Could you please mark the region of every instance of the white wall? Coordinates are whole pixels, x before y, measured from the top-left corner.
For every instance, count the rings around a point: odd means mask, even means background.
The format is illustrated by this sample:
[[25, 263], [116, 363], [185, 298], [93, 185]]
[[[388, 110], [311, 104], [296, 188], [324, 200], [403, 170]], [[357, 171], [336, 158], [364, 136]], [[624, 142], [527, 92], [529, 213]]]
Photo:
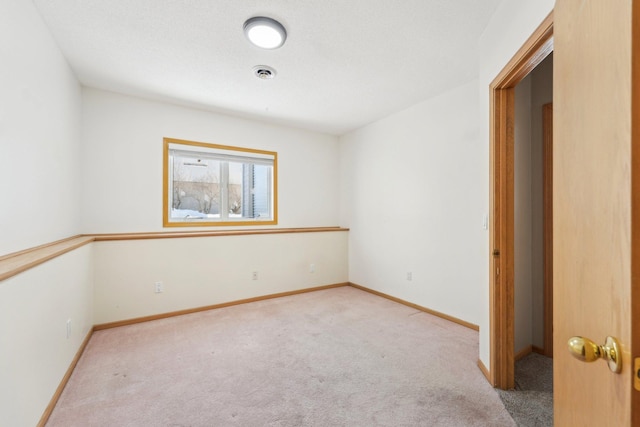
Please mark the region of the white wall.
[[[227, 116], [98, 90], [84, 88], [83, 93], [83, 182], [82, 229], [94, 233], [162, 231], [162, 157], [163, 137], [167, 137], [268, 150], [278, 152], [278, 191], [279, 227], [305, 227], [334, 226], [338, 224], [338, 150], [336, 137]], [[96, 243], [96, 262], [96, 324], [215, 304], [241, 299], [347, 281], [346, 232], [222, 237]], [[166, 290], [159, 296], [152, 291], [155, 281], [164, 281]], [[250, 281], [252, 271], [259, 271], [259, 281]], [[310, 263], [316, 264], [316, 273], [308, 273]]]
[[[350, 227], [349, 272], [351, 281], [477, 324], [480, 328], [480, 360], [489, 367], [489, 293], [488, 278], [489, 234], [480, 228], [482, 217], [488, 210], [489, 186], [489, 85], [555, 6], [553, 0], [504, 0], [497, 9], [479, 42], [479, 78], [475, 86], [466, 85], [340, 137], [341, 214], [340, 225]], [[407, 281], [405, 274], [413, 272], [413, 281]]]
[[[30, 0], [3, 0], [0, 4], [0, 192], [0, 255], [9, 253], [79, 234], [80, 184], [80, 143], [81, 93], [79, 85]], [[38, 422], [93, 322], [92, 275], [92, 258], [89, 245], [10, 278], [0, 282], [0, 425], [33, 426]], [[66, 319], [72, 319], [71, 337], [66, 338]]]
[[[8, 426], [35, 426], [42, 415], [80, 346], [93, 324], [92, 250], [91, 245], [87, 245], [5, 280], [0, 283], [0, 424]], [[66, 324], [71, 318], [71, 335], [67, 339]]]
[[79, 233], [79, 134], [81, 99], [79, 85], [30, 0], [3, 0], [0, 4], [0, 131], [0, 192], [2, 199], [0, 210], [0, 255], [13, 252], [71, 236]]
[[[94, 233], [162, 231], [162, 137], [167, 137], [268, 150], [278, 152], [278, 189], [279, 227], [305, 227], [334, 226], [338, 224], [338, 143], [336, 137], [227, 116], [98, 90], [85, 88], [83, 92], [82, 154], [83, 172], [82, 229]], [[96, 324], [216, 304], [264, 295], [348, 281], [347, 268], [347, 235], [343, 232], [111, 242], [95, 243], [95, 276]], [[155, 281], [164, 282], [165, 292], [155, 295], [153, 287]], [[259, 280], [251, 280], [252, 271], [259, 271]], [[310, 263], [316, 264], [316, 273], [309, 273]]]
[[[504, 0], [497, 8], [490, 22], [479, 41], [479, 53], [480, 61], [479, 65], [480, 123], [480, 143], [483, 148], [484, 158], [489, 159], [489, 85], [508, 62], [553, 9], [555, 0]], [[481, 287], [483, 291], [478, 302], [480, 309], [480, 336], [479, 340], [480, 350], [480, 358], [485, 366], [490, 367], [489, 301], [488, 270], [488, 255], [484, 266], [485, 272], [484, 276], [478, 278], [483, 282]], [[477, 184], [477, 190], [482, 193], [484, 197], [488, 200], [488, 160], [486, 160], [486, 169], [485, 178]], [[488, 247], [488, 234], [483, 246]]]
[[301, 227], [334, 226], [338, 223], [337, 137], [262, 123], [163, 103], [155, 102], [93, 89], [83, 89], [83, 117], [82, 130], [83, 146], [82, 231], [94, 233], [162, 231], [162, 149], [163, 137], [167, 137], [274, 151], [278, 152], [278, 187], [279, 227]]
[[[260, 296], [338, 283], [348, 282], [347, 255], [348, 232], [308, 233], [284, 234], [125, 241], [95, 243], [95, 323], [97, 324], [217, 304]], [[164, 293], [155, 293], [153, 284], [162, 280]], [[253, 280], [252, 272], [257, 272], [257, 280]], [[316, 271], [309, 271], [312, 263]]]
[[515, 95], [514, 164], [514, 351], [517, 353], [532, 345], [532, 208], [532, 107], [531, 103], [532, 93], [532, 76], [528, 76], [516, 86]]
[[[483, 188], [487, 179], [486, 150], [479, 138], [477, 80], [462, 86], [350, 133], [341, 137], [341, 226], [350, 227], [349, 258], [349, 273], [350, 281], [476, 324], [480, 321], [481, 309], [478, 302], [481, 296], [487, 256], [487, 232], [482, 227], [488, 201]], [[412, 273], [412, 281], [407, 280], [407, 271]]]

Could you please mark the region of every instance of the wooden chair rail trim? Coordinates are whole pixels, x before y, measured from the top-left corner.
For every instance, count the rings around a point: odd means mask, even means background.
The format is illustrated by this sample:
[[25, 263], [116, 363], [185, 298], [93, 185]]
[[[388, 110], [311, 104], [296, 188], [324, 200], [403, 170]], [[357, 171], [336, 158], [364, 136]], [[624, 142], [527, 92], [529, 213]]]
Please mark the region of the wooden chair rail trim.
[[156, 239], [179, 238], [204, 237], [212, 237], [248, 235], [277, 234], [309, 233], [318, 232], [330, 232], [347, 231], [350, 229], [335, 226], [335, 227], [286, 228], [256, 229], [197, 231], [163, 232], [133, 233], [107, 234], [96, 234], [90, 235], [97, 241], [114, 241]]
[[204, 231], [191, 231], [144, 233], [93, 234], [75, 236], [5, 255], [0, 257], [0, 282], [61, 255], [93, 242], [156, 239], [179, 238], [210, 237], [252, 235], [288, 234], [297, 233], [332, 232], [348, 231], [348, 228], [334, 227], [311, 227], [309, 228], [285, 228], [242, 230]]
[[373, 294], [424, 312], [441, 318], [471, 329], [475, 331], [479, 331], [479, 326], [477, 325], [452, 316], [427, 308], [392, 296], [366, 287], [353, 283], [349, 283], [350, 286]]
[[0, 259], [0, 282], [27, 270], [66, 253], [81, 247], [94, 241], [93, 237], [89, 236], [77, 236], [72, 238], [40, 246], [11, 254]]
[[7, 259], [16, 257], [20, 255], [35, 251], [35, 250], [42, 249], [53, 246], [57, 245], [82, 237], [82, 235], [77, 235], [65, 238], [51, 242], [40, 245], [35, 247], [29, 248], [0, 256], [0, 261]]

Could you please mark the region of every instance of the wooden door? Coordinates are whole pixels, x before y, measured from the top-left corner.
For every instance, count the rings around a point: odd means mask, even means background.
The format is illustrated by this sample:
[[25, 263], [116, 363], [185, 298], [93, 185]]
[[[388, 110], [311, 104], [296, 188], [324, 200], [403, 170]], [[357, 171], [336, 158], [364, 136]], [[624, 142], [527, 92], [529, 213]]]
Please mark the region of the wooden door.
[[[638, 111], [640, 97], [636, 84], [638, 80], [638, 30], [640, 2], [629, 0], [557, 0], [554, 15], [554, 82], [553, 213], [554, 235], [553, 253], [554, 277], [554, 417], [556, 426], [628, 426], [640, 424], [637, 412], [639, 391], [633, 391], [633, 357], [638, 357], [638, 328], [632, 331], [632, 324], [640, 325], [639, 307], [640, 239], [640, 161], [638, 152], [640, 119]], [[602, 345], [608, 335], [616, 337], [622, 346], [623, 365], [621, 374], [613, 374], [602, 360], [587, 364], [573, 358], [567, 350], [567, 340], [575, 335], [587, 337]]]

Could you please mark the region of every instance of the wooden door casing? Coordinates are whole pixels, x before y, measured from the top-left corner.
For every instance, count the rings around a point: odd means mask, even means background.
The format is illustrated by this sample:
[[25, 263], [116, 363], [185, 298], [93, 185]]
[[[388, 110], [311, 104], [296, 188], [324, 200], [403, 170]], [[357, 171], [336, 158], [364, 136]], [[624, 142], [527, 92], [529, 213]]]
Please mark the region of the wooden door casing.
[[543, 354], [548, 357], [553, 357], [553, 184], [553, 103], [544, 104], [542, 113], [543, 121], [543, 207], [544, 212], [543, 216], [544, 266], [544, 341]]
[[490, 366], [488, 378], [494, 387], [505, 389], [514, 388], [514, 192], [514, 144], [515, 86], [524, 78], [553, 51], [553, 13], [550, 13], [492, 82], [490, 88], [490, 206], [491, 212], [489, 293], [490, 297]]

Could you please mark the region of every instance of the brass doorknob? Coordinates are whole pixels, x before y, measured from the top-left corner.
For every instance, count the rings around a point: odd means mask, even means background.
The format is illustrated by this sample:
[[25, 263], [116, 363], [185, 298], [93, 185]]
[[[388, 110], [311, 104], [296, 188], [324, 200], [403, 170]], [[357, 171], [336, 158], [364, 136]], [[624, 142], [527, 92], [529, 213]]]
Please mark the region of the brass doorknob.
[[571, 354], [578, 359], [585, 362], [592, 362], [600, 358], [605, 359], [611, 371], [615, 373], [621, 372], [622, 366], [622, 359], [620, 351], [620, 347], [616, 339], [610, 336], [607, 337], [604, 345], [599, 345], [587, 338], [577, 336], [569, 339], [568, 344]]

